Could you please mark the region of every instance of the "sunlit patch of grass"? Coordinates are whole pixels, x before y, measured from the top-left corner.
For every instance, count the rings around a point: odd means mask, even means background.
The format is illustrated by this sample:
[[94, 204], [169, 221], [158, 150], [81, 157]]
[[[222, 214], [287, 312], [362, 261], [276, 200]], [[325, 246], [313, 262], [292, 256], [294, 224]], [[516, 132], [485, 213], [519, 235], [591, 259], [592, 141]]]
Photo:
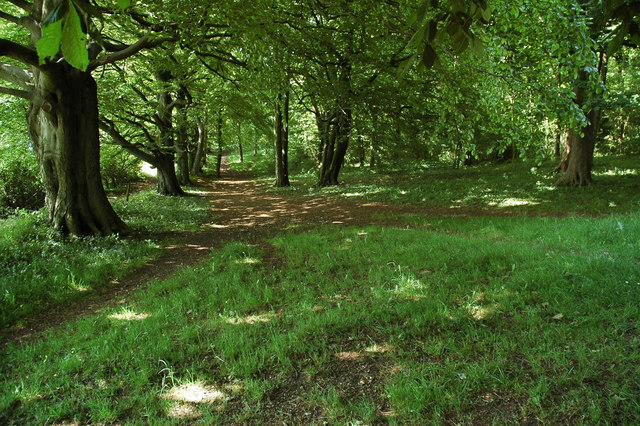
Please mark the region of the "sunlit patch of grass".
[[516, 213], [532, 215], [557, 214], [607, 214], [633, 211], [640, 206], [640, 194], [637, 190], [640, 165], [631, 158], [613, 157], [596, 158], [593, 174], [595, 183], [587, 188], [555, 187], [558, 175], [552, 172], [556, 164], [550, 162], [541, 167], [534, 167], [520, 162], [497, 165], [480, 165], [456, 170], [441, 164], [431, 164], [425, 169], [408, 169], [401, 171], [377, 171], [345, 166], [340, 177], [341, 185], [325, 188], [316, 188], [317, 178], [313, 173], [294, 174], [290, 177], [294, 186], [287, 188], [272, 188], [272, 177], [261, 177], [266, 191], [270, 191], [315, 196], [320, 195], [366, 201], [380, 201], [421, 206], [426, 209], [448, 207], [459, 209]]
[[146, 229], [153, 232], [172, 231], [196, 231], [201, 224], [207, 220], [210, 215], [211, 209], [206, 199], [194, 194], [203, 193], [197, 188], [187, 188], [192, 196], [180, 197], [169, 197], [158, 194], [153, 190], [142, 191], [131, 196], [129, 201], [122, 199], [117, 200], [113, 203], [116, 210], [130, 227], [141, 229]]
[[[552, 425], [577, 416], [586, 423], [638, 423], [638, 324], [640, 300], [640, 220], [637, 214], [599, 218], [412, 218], [413, 229], [372, 228], [328, 228], [302, 234], [288, 233], [269, 241], [283, 263], [276, 269], [265, 267], [265, 253], [254, 244], [234, 243], [214, 252], [211, 259], [138, 292], [126, 307], [84, 318], [54, 332], [41, 341], [7, 348], [0, 369], [0, 407], [3, 423], [130, 423], [144, 417], [145, 422], [199, 421], [205, 423], [372, 423], [388, 421], [403, 423], [516, 423], [535, 418]], [[146, 316], [143, 320], [120, 320], [112, 315]]]

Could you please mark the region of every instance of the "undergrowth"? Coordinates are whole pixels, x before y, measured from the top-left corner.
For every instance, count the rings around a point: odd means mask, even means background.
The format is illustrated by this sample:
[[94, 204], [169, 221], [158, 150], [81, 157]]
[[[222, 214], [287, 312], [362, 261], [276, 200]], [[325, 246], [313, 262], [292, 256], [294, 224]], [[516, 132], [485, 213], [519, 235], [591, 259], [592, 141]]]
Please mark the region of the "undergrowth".
[[[120, 278], [159, 253], [157, 241], [151, 239], [107, 237], [67, 238], [49, 228], [45, 220], [45, 211], [25, 213], [0, 221], [0, 327], [6, 327], [30, 314], [73, 299], [92, 291], [107, 287], [116, 279]], [[204, 199], [196, 197], [163, 197], [148, 190], [131, 196], [130, 200], [118, 199], [113, 202], [114, 207], [128, 225], [137, 231], [146, 230], [152, 232], [172, 230], [193, 230], [209, 216], [209, 206]]]
[[640, 294], [640, 218], [637, 213], [606, 218], [445, 218], [437, 219], [409, 218], [409, 228], [323, 228], [304, 234], [287, 233], [257, 246], [234, 242], [215, 252], [210, 260], [137, 293], [126, 305], [77, 321], [37, 342], [8, 347], [0, 365], [0, 411], [6, 424], [78, 423], [178, 423], [198, 420], [205, 424], [232, 423], [453, 423], [526, 423], [637, 424], [640, 420], [638, 372], [640, 361], [638, 326]]

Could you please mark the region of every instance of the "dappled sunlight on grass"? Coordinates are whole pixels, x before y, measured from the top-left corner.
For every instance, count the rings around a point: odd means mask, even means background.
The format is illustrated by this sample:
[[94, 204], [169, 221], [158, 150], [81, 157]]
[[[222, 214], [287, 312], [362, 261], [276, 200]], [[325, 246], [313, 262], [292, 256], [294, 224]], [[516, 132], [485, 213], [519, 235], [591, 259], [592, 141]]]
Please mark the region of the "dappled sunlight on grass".
[[117, 320], [128, 321], [138, 321], [143, 320], [149, 318], [152, 314], [141, 312], [136, 312], [130, 309], [123, 309], [120, 311], [107, 316], [108, 318]]
[[382, 344], [373, 344], [365, 348], [365, 351], [369, 353], [374, 353], [378, 354], [381, 353], [385, 353], [393, 351], [395, 349], [394, 346], [384, 343]]
[[[602, 214], [604, 208], [610, 206], [618, 212], [631, 211], [640, 204], [640, 194], [637, 190], [639, 184], [640, 166], [628, 158], [596, 159], [594, 171], [595, 183], [588, 188], [558, 187], [554, 185], [560, 175], [553, 173], [556, 164], [552, 161], [538, 168], [520, 162], [497, 165], [482, 165], [458, 169], [452, 169], [442, 165], [434, 166], [418, 171], [414, 169], [387, 173], [346, 167], [342, 173], [340, 185], [324, 188], [315, 187], [316, 176], [307, 174], [298, 176], [299, 182], [293, 187], [286, 189], [287, 193], [312, 196], [322, 195], [331, 198], [339, 197], [351, 200], [400, 203], [424, 207], [426, 211], [447, 209], [455, 214], [468, 214], [469, 209], [474, 214], [486, 214], [493, 211], [499, 214], [523, 213], [529, 215], [572, 214]], [[277, 192], [282, 190], [268, 186], [265, 180], [265, 190]]]
[[351, 351], [347, 351], [345, 352], [340, 352], [335, 354], [335, 357], [343, 361], [353, 361], [358, 360], [364, 357], [364, 354], [361, 352]]
[[429, 287], [419, 279], [414, 277], [405, 275], [401, 275], [401, 276], [395, 279], [395, 287], [390, 291], [395, 295], [404, 297], [408, 299], [415, 300], [420, 299], [426, 297], [425, 290]]
[[536, 201], [530, 200], [513, 198], [509, 198], [498, 202], [496, 201], [492, 201], [488, 203], [489, 206], [504, 207], [514, 207], [518, 206], [537, 205], [541, 203]]
[[200, 403], [211, 403], [222, 400], [228, 396], [225, 393], [214, 387], [197, 382], [195, 383], [190, 383], [174, 387], [161, 394], [161, 398], [177, 401], [199, 404]]
[[638, 176], [640, 173], [639, 169], [623, 169], [616, 167], [610, 168], [612, 169], [601, 171], [594, 171], [592, 175], [599, 176]]
[[174, 419], [183, 420], [194, 420], [202, 417], [203, 413], [194, 405], [176, 402], [170, 404], [167, 410], [167, 416]]
[[[0, 410], [10, 406], [25, 423], [134, 423], [143, 415], [147, 423], [257, 424], [384, 423], [390, 421], [402, 424], [507, 422], [534, 418], [555, 425], [578, 413], [591, 424], [614, 418], [631, 425], [637, 417], [634, 403], [638, 304], [638, 235], [640, 228], [636, 215], [607, 218], [497, 218], [493, 217], [417, 218], [411, 229], [384, 227], [325, 227], [302, 233], [288, 232], [263, 242], [236, 242], [214, 250], [209, 261], [183, 270], [170, 279], [158, 281], [135, 297], [135, 304], [79, 321], [67, 330], [24, 348], [9, 348], [0, 384], [7, 390], [0, 400]], [[77, 411], [77, 401], [87, 401], [85, 411]], [[152, 315], [149, 321], [135, 321], [142, 314]], [[510, 417], [501, 417], [504, 407]]]
[[235, 316], [231, 317], [227, 317], [223, 320], [228, 324], [236, 325], [241, 324], [247, 324], [251, 325], [270, 322], [281, 315], [277, 313], [268, 312], [268, 313], [248, 315], [243, 317], [237, 317]]
[[237, 264], [250, 264], [252, 265], [261, 263], [260, 259], [255, 258], [251, 257], [244, 257], [246, 258], [239, 259], [234, 262]]

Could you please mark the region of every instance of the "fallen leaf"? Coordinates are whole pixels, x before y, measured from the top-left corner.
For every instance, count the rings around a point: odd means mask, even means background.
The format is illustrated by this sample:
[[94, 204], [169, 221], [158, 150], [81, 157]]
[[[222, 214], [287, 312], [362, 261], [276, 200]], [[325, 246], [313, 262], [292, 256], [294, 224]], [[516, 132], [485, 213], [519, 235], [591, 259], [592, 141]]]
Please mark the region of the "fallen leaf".
[[551, 318], [555, 320], [560, 320], [564, 318], [564, 315], [561, 313], [555, 315]]

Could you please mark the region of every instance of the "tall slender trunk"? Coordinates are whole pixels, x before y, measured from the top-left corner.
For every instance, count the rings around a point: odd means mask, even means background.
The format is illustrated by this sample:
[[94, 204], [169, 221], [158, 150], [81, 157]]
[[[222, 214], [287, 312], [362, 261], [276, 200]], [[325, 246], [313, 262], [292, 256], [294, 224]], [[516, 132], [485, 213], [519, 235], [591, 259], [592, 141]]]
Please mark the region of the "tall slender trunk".
[[64, 63], [49, 65], [46, 72], [34, 68], [34, 95], [28, 114], [28, 122], [45, 189], [49, 222], [63, 233], [75, 235], [102, 235], [127, 232], [128, 228], [115, 212], [107, 199], [100, 173], [97, 85], [90, 73], [74, 69]]
[[208, 136], [206, 128], [202, 119], [198, 119], [197, 124], [197, 146], [191, 167], [191, 174], [195, 176], [199, 176], [203, 174], [203, 167], [205, 163], [206, 159], [206, 152], [207, 148]]
[[188, 134], [186, 124], [186, 116], [179, 124], [176, 146], [178, 176], [178, 180], [181, 185], [190, 185], [191, 183], [189, 161], [188, 138]]
[[334, 185], [338, 185], [338, 179], [346, 154], [349, 145], [352, 122], [351, 97], [351, 64], [348, 57], [341, 66], [341, 71], [339, 79], [340, 92], [339, 103], [336, 108], [336, 118], [330, 138], [326, 140], [323, 149], [323, 159], [320, 173], [318, 186], [322, 187]]
[[244, 156], [242, 140], [242, 126], [240, 121], [239, 120], [237, 125], [238, 131], [238, 146], [240, 158], [240, 159], [241, 164], [244, 160]]
[[290, 186], [288, 167], [288, 131], [289, 109], [289, 92], [285, 90], [285, 94], [279, 93], [275, 105], [274, 136], [275, 134], [275, 164], [276, 180], [274, 186], [279, 187], [285, 187]]
[[222, 111], [220, 111], [218, 115], [217, 124], [216, 130], [217, 130], [216, 136], [217, 142], [217, 147], [216, 168], [216, 172], [215, 176], [218, 178], [221, 178], [221, 170], [223, 153], [223, 149], [222, 130], [223, 122]]
[[369, 167], [372, 168], [376, 167], [377, 163], [377, 147], [378, 117], [378, 113], [374, 111], [372, 114], [372, 125], [373, 131], [371, 136], [370, 149], [370, 158]]
[[157, 189], [159, 194], [166, 195], [178, 196], [185, 194], [180, 185], [180, 182], [176, 174], [175, 165], [175, 156], [176, 146], [173, 134], [173, 100], [169, 89], [169, 85], [173, 78], [172, 73], [166, 70], [162, 70], [155, 73], [157, 80], [164, 86], [157, 95], [158, 104], [157, 111], [155, 118], [157, 127], [159, 131], [159, 140], [160, 150], [154, 153], [157, 163], [156, 165], [158, 173]]

